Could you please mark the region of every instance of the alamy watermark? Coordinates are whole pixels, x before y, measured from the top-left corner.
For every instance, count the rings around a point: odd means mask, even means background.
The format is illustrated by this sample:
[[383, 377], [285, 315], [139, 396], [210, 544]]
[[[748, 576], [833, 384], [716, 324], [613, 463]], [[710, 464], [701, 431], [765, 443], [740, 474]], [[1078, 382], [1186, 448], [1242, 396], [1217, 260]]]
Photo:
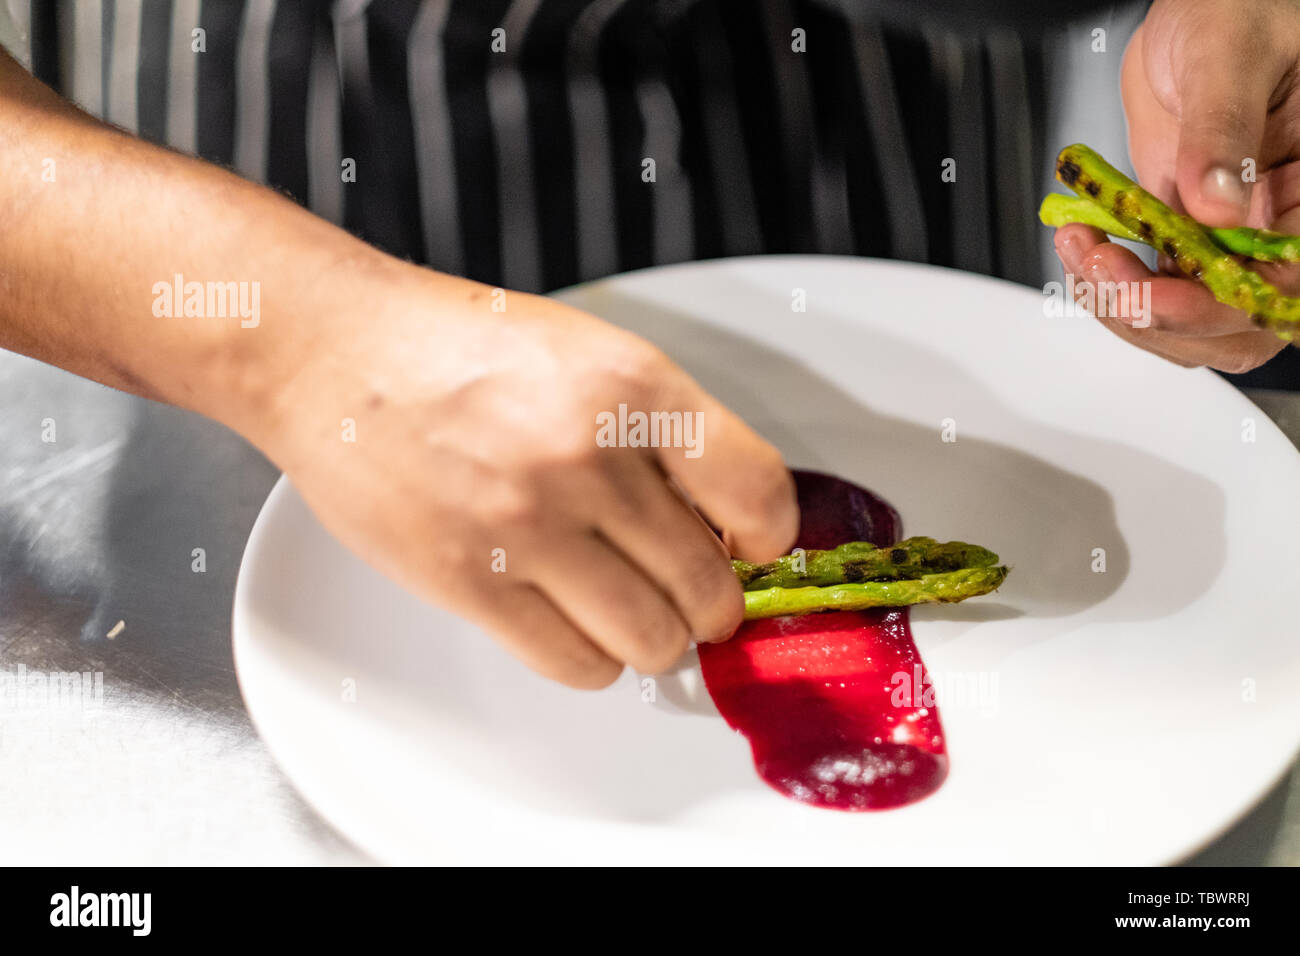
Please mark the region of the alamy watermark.
[[148, 892], [85, 892], [77, 885], [72, 885], [67, 893], [55, 893], [50, 899], [51, 910], [49, 920], [51, 927], [129, 928], [136, 937], [151, 935], [152, 894]]
[[684, 448], [686, 458], [697, 458], [702, 455], [703, 435], [703, 412], [629, 411], [627, 404], [619, 404], [617, 412], [603, 411], [596, 415], [596, 443], [598, 447], [668, 448]]
[[0, 670], [0, 711], [51, 710], [97, 710], [102, 708], [104, 696], [104, 675], [102, 671], [88, 672], [75, 672], [30, 670], [20, 663], [15, 671]]
[[940, 705], [945, 709], [966, 709], [978, 711], [981, 716], [995, 716], [999, 708], [999, 679], [997, 671], [957, 672], [933, 672], [924, 670], [917, 664], [909, 671], [899, 671], [891, 675], [891, 703], [894, 707], [907, 709], [932, 708]]
[[1076, 281], [1072, 274], [1066, 274], [1064, 282], [1049, 282], [1043, 288], [1044, 297], [1043, 310], [1047, 317], [1055, 318], [1094, 315], [1098, 317], [1120, 319], [1132, 328], [1148, 328], [1151, 324], [1150, 297], [1150, 283], [1146, 281], [1116, 282], [1100, 282]]
[[186, 281], [182, 274], [176, 273], [170, 281], [160, 280], [152, 286], [153, 299], [152, 312], [155, 317], [164, 318], [186, 317], [191, 318], [240, 318], [241, 328], [254, 328], [260, 324], [260, 281]]

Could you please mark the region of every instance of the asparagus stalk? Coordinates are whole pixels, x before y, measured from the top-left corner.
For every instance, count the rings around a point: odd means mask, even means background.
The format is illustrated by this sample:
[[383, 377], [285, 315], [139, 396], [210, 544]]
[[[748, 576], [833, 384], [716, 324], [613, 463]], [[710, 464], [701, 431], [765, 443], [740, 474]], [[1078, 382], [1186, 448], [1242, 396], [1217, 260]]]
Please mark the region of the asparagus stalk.
[[996, 590], [1009, 572], [1005, 566], [964, 568], [940, 574], [928, 574], [914, 579], [840, 584], [824, 587], [769, 588], [745, 592], [745, 619], [749, 620], [832, 610], [861, 610], [880, 607], [894, 607], [928, 603], [953, 603]]
[[[1300, 262], [1300, 238], [1269, 230], [1248, 228], [1202, 228], [1209, 238], [1224, 252], [1244, 256], [1253, 260], [1268, 262]], [[1045, 225], [1059, 227], [1071, 223], [1080, 223], [1094, 227], [1123, 239], [1140, 242], [1146, 240], [1110, 215], [1106, 210], [1087, 199], [1067, 196], [1057, 193], [1046, 196], [1040, 207], [1039, 218]]]
[[744, 589], [745, 619], [803, 614], [826, 610], [849, 610], [928, 603], [950, 603], [993, 591], [1003, 582], [1009, 569], [998, 565], [998, 555], [980, 546], [959, 542], [940, 543], [929, 537], [914, 537], [885, 548], [865, 542], [850, 542], [829, 550], [812, 550], [756, 565], [734, 559], [733, 568]]
[[1214, 228], [1208, 231], [1213, 241], [1227, 252], [1244, 256], [1253, 260], [1267, 262], [1300, 262], [1300, 237], [1288, 235], [1270, 230], [1239, 227], [1235, 228]]
[[878, 547], [866, 542], [850, 542], [830, 550], [809, 550], [798, 556], [790, 555], [765, 564], [752, 564], [733, 559], [733, 568], [746, 591], [771, 588], [820, 587], [837, 584], [918, 578], [923, 575], [953, 571], [968, 567], [987, 567], [997, 563], [998, 555], [984, 548], [962, 542], [940, 543], [930, 537], [911, 537], [891, 547]]
[[1079, 143], [1062, 149], [1056, 162], [1057, 178], [1081, 196], [1089, 197], [1135, 235], [1170, 257], [1184, 273], [1202, 282], [1218, 301], [1249, 313], [1258, 324], [1272, 329], [1282, 340], [1291, 341], [1300, 327], [1300, 299], [1285, 296], [1263, 278], [1223, 252], [1195, 220], [1179, 214], [1126, 177], [1088, 147]]
[[1071, 223], [1079, 223], [1097, 228], [1117, 237], [1138, 242], [1146, 242], [1142, 237], [1119, 222], [1104, 209], [1087, 199], [1054, 193], [1045, 197], [1040, 207], [1039, 218], [1044, 225], [1058, 228]]

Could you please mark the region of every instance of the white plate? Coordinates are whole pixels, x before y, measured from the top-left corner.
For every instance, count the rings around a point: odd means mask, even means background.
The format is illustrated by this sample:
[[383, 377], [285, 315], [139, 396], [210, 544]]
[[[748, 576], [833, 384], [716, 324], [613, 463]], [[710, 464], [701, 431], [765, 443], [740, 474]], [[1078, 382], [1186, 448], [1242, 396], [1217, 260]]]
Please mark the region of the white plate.
[[[234, 601], [234, 641], [240, 685], [257, 728], [292, 780], [328, 819], [381, 861], [661, 863], [755, 862], [1143, 864], [1174, 861], [1212, 840], [1263, 795], [1292, 761], [1300, 741], [1300, 658], [1295, 605], [1300, 575], [1300, 456], [1263, 414], [1212, 372], [1180, 370], [1119, 343], [1088, 318], [1045, 318], [1040, 293], [1007, 283], [924, 266], [824, 257], [774, 257], [689, 264], [618, 277], [568, 291], [561, 297], [652, 339], [785, 451], [790, 464], [830, 471], [869, 486], [900, 508], [907, 532], [979, 542], [997, 550], [1015, 569], [997, 596], [947, 609], [914, 611], [914, 631], [927, 666], [938, 675], [952, 773], [934, 796], [899, 810], [859, 815], [807, 808], [780, 797], [755, 776], [746, 741], [730, 732], [700, 689], [697, 666], [659, 680], [651, 703], [634, 673], [598, 694], [570, 691], [533, 676], [473, 628], [416, 600], [350, 555], [323, 530], [284, 479], [272, 493], [250, 537]], [[942, 441], [945, 418], [956, 424], [956, 442]], [[807, 312], [792, 310], [797, 289], [806, 294]], [[1105, 549], [1106, 571], [1092, 570], [1097, 549]]]

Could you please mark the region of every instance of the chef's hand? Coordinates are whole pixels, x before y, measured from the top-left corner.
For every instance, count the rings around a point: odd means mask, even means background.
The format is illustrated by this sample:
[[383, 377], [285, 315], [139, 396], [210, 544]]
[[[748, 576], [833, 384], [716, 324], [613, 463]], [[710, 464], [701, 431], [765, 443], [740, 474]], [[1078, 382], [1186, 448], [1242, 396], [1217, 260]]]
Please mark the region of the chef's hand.
[[[1140, 183], [1170, 205], [1209, 225], [1266, 227], [1288, 233], [1300, 232], [1300, 107], [1297, 73], [1300, 68], [1300, 1], [1285, 0], [1157, 0], [1129, 44], [1123, 66], [1122, 89], [1129, 130], [1130, 152]], [[1180, 365], [1243, 372], [1263, 364], [1285, 346], [1276, 336], [1253, 325], [1246, 313], [1218, 303], [1204, 286], [1170, 267], [1153, 274], [1133, 253], [1107, 240], [1101, 232], [1078, 224], [1059, 229], [1054, 244], [1067, 273], [1090, 283], [1149, 281], [1147, 328], [1132, 327], [1132, 318], [1104, 317], [1100, 320], [1123, 339]], [[1300, 292], [1300, 269], [1290, 266], [1252, 266], [1285, 292]]]
[[[742, 620], [743, 597], [723, 545], [678, 490], [678, 486], [748, 560], [771, 560], [792, 545], [799, 525], [792, 480], [778, 452], [647, 342], [555, 301], [404, 267], [363, 310], [315, 324], [305, 353], [288, 356], [282, 390], [262, 443], [325, 525], [355, 552], [415, 592], [483, 626], [532, 669], [577, 688], [605, 687], [628, 665], [643, 673], [664, 670], [687, 649], [689, 640], [716, 641], [728, 638]], [[693, 447], [604, 447], [598, 440], [598, 414], [617, 416], [621, 404], [631, 413], [672, 412], [700, 422], [698, 434], [684, 433]]]
[[[627, 664], [649, 672], [671, 665], [692, 639], [724, 640], [741, 621], [744, 602], [725, 550], [685, 498], [696, 504], [744, 558], [770, 560], [794, 542], [798, 521], [793, 484], [779, 454], [649, 344], [564, 304], [432, 273], [381, 253], [270, 190], [242, 181], [220, 168], [141, 142], [76, 110], [0, 51], [0, 345], [119, 388], [206, 414], [241, 433], [283, 467], [322, 522], [357, 553], [420, 595], [480, 623], [540, 673], [579, 687], [603, 687]], [[603, 447], [596, 416], [618, 412], [681, 414], [675, 448], [661, 427], [659, 448]], [[222, 289], [243, 282], [237, 318], [221, 307], [165, 306], [182, 278]], [[57, 180], [41, 181], [42, 170], [58, 167]]]

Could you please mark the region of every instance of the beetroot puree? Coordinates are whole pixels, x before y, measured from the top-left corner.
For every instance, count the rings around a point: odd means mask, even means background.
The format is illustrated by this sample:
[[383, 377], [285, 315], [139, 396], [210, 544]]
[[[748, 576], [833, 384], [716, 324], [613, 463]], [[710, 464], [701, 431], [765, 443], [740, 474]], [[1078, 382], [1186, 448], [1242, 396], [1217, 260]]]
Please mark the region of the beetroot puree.
[[[948, 766], [941, 725], [910, 630], [907, 608], [830, 613], [747, 621], [729, 642], [698, 646], [706, 686], [727, 723], [749, 739], [759, 777], [784, 795], [813, 805], [851, 811], [886, 809], [913, 802], [933, 793], [946, 777]], [[869, 541], [879, 546], [901, 539], [901, 521], [895, 509], [866, 490], [832, 476], [795, 471], [802, 523], [796, 547], [823, 550], [847, 541]]]

